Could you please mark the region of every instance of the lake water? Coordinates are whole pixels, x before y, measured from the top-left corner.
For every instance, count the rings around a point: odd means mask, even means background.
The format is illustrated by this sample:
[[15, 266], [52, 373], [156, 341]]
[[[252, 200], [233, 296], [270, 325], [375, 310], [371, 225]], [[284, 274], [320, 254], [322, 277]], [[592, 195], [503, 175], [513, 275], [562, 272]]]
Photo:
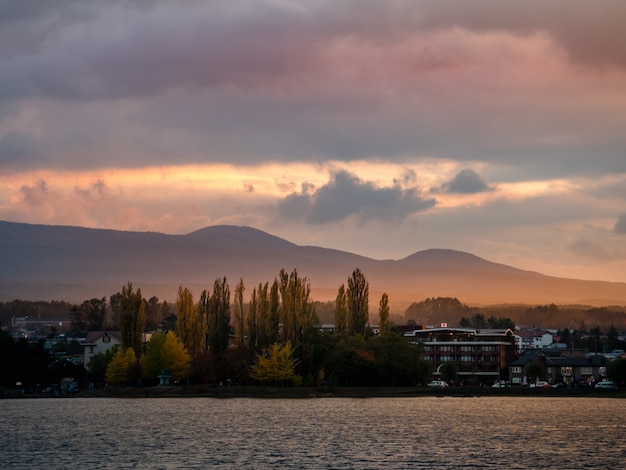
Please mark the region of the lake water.
[[490, 397], [429, 397], [408, 398], [234, 399], [198, 398], [81, 398], [0, 400], [0, 467], [25, 469], [98, 468], [177, 469], [218, 467], [222, 468], [419, 469], [505, 468], [509, 469], [552, 468], [574, 469], [585, 468], [619, 469], [626, 465], [626, 400], [606, 398]]

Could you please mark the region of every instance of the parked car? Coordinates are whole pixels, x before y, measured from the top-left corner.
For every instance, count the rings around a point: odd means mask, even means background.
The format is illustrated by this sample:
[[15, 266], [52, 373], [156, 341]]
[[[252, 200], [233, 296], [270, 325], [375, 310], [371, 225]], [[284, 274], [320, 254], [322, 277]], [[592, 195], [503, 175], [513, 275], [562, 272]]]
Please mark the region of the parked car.
[[596, 389], [607, 389], [614, 390], [617, 388], [616, 387], [613, 381], [599, 381], [595, 386]]
[[433, 380], [427, 384], [428, 387], [439, 388], [446, 388], [449, 386], [446, 381], [440, 380]]
[[539, 380], [540, 381], [537, 381], [533, 384], [530, 385], [531, 388], [549, 388], [553, 387], [546, 381], [543, 381]]
[[492, 388], [510, 388], [512, 385], [510, 381], [497, 381], [499, 382], [495, 382], [492, 386]]

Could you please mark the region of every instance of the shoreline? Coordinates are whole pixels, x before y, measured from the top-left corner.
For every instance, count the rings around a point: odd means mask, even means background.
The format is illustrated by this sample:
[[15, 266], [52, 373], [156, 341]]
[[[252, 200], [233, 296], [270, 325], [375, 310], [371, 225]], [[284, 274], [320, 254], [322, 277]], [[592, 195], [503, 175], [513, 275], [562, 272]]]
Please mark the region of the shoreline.
[[515, 387], [507, 389], [499, 389], [475, 387], [453, 387], [445, 389], [435, 389], [424, 387], [281, 387], [255, 386], [234, 386], [220, 387], [205, 385], [180, 385], [174, 386], [128, 387], [110, 387], [91, 390], [82, 390], [78, 393], [54, 395], [40, 393], [36, 394], [23, 394], [16, 390], [0, 390], [0, 399], [41, 398], [205, 398], [248, 398], [271, 399], [350, 398], [395, 398], [436, 396], [437, 397], [480, 397], [484, 396], [519, 397], [583, 397], [626, 398], [626, 390], [595, 390], [591, 388], [562, 389], [548, 388], [544, 389]]

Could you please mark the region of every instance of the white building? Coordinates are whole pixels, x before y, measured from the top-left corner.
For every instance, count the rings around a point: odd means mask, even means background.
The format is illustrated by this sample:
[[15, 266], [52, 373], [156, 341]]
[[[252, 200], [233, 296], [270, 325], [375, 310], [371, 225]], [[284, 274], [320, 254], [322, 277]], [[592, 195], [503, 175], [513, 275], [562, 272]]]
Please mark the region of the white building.
[[83, 343], [84, 349], [84, 366], [86, 369], [94, 356], [99, 353], [104, 353], [116, 345], [121, 346], [121, 335], [119, 331], [93, 331], [88, 333]]

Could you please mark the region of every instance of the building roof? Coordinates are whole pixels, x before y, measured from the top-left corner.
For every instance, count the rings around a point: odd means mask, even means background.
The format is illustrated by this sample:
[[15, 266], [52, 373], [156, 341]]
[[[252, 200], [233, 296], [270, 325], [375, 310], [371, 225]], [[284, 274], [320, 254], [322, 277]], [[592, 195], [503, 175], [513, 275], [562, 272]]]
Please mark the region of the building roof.
[[96, 342], [106, 334], [116, 339], [120, 342], [122, 340], [120, 331], [89, 331], [83, 343], [84, 344], [91, 344]]

